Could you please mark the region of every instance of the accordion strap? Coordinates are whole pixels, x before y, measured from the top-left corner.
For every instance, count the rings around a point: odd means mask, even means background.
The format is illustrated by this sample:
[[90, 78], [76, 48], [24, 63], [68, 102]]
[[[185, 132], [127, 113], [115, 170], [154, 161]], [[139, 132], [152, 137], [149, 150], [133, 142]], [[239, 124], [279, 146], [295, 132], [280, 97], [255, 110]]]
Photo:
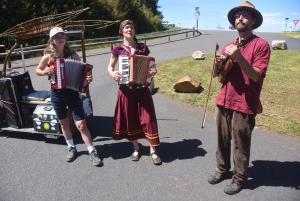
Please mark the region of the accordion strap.
[[132, 54], [131, 51], [127, 50], [129, 49], [123, 45], [121, 45], [124, 49], [125, 50], [130, 54]]

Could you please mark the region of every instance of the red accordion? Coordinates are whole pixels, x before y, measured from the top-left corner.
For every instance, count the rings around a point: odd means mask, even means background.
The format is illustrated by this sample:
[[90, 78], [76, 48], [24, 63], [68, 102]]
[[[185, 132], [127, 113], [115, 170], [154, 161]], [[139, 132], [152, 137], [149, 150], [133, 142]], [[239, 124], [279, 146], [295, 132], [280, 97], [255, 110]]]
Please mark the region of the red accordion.
[[87, 76], [91, 75], [93, 66], [89, 64], [79, 61], [71, 59], [57, 58], [59, 59], [54, 59], [50, 60], [49, 65], [50, 66], [54, 66], [54, 73], [50, 76], [50, 80], [51, 88], [54, 89], [70, 89], [84, 93], [85, 93], [88, 86]]
[[152, 76], [148, 73], [151, 68], [155, 68], [156, 64], [155, 65], [155, 60], [153, 57], [141, 55], [132, 54], [129, 56], [119, 56], [119, 72], [121, 73], [122, 77], [119, 82], [119, 85], [143, 85], [148, 86], [150, 85], [152, 80]]

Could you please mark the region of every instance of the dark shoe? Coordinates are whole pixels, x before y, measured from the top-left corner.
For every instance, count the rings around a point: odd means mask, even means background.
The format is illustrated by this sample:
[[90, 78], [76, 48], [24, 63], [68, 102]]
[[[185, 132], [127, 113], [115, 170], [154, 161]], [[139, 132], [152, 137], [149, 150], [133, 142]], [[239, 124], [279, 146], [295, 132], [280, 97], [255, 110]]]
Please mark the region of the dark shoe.
[[[160, 157], [155, 153], [157, 152], [154, 152], [150, 154], [150, 155], [152, 159], [153, 164], [158, 165], [162, 163]], [[155, 158], [152, 156], [154, 155], [158, 156]]]
[[134, 151], [131, 156], [131, 160], [134, 161], [138, 161], [140, 157], [139, 150], [134, 150]]
[[102, 161], [98, 155], [95, 149], [88, 155], [90, 155], [90, 159], [92, 162], [94, 166], [98, 166], [102, 165]]
[[209, 176], [208, 181], [210, 184], [215, 184], [219, 183], [225, 179], [226, 179], [229, 173], [230, 172], [223, 173], [223, 174], [217, 171], [214, 172], [214, 173]]
[[245, 185], [246, 184], [237, 184], [232, 182], [232, 183], [229, 184], [225, 186], [224, 191], [226, 194], [233, 195], [238, 193], [242, 190]]
[[68, 148], [68, 152], [66, 160], [67, 162], [71, 162], [75, 160], [77, 152], [75, 145], [74, 147], [70, 147]]

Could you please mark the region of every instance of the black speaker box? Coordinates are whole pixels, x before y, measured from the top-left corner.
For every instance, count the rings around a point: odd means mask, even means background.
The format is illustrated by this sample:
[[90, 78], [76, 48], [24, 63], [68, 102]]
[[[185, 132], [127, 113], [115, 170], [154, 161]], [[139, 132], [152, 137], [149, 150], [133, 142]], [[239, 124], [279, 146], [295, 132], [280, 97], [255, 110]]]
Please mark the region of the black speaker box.
[[0, 78], [0, 107], [3, 108], [6, 113], [6, 120], [9, 127], [18, 128], [22, 127], [23, 126], [23, 122], [20, 108], [18, 103], [18, 99], [19, 99], [18, 93], [15, 89], [15, 85], [12, 79], [7, 77], [4, 77]]

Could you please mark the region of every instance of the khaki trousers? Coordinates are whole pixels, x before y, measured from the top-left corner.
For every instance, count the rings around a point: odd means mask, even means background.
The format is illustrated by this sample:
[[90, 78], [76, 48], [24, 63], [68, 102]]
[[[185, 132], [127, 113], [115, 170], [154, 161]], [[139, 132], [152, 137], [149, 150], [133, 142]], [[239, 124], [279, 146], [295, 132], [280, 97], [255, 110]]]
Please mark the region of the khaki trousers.
[[248, 170], [250, 154], [251, 141], [251, 137], [255, 124], [255, 115], [251, 114], [246, 114], [228, 109], [217, 105], [215, 112], [215, 117], [217, 129], [217, 139], [218, 141], [217, 146], [216, 157], [217, 169], [222, 173], [230, 172], [231, 164], [230, 158], [231, 156], [231, 148], [232, 146], [233, 161], [234, 167], [233, 172], [233, 176], [232, 181], [237, 184], [242, 184], [246, 182], [248, 178]]

